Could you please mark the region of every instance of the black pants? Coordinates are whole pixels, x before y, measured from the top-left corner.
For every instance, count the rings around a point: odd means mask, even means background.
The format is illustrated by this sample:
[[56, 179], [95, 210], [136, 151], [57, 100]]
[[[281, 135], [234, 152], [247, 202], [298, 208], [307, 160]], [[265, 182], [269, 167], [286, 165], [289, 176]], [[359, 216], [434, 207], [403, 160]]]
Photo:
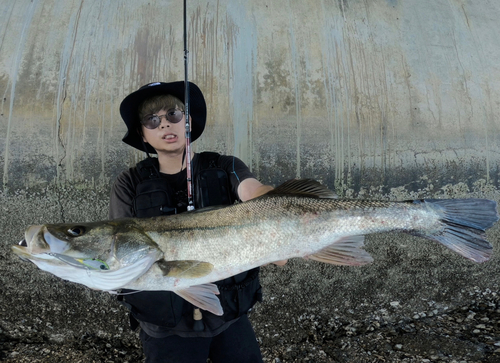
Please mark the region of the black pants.
[[256, 340], [255, 334], [247, 316], [243, 315], [239, 320], [234, 323], [227, 329], [215, 337], [209, 338], [185, 338], [175, 335], [164, 338], [153, 338], [141, 330], [140, 335], [147, 363], [206, 363], [208, 357], [214, 363], [263, 363], [259, 345]]

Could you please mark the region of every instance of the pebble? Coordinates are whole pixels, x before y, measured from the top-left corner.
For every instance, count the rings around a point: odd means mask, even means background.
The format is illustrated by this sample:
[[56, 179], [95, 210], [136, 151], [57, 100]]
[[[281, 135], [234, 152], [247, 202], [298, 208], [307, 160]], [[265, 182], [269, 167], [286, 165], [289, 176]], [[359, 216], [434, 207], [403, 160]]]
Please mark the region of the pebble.
[[[396, 310], [378, 310], [370, 320], [357, 320], [339, 314], [307, 313], [292, 319], [293, 323], [273, 321], [268, 317], [259, 317], [253, 322], [262, 350], [264, 362], [271, 363], [294, 363], [311, 362], [332, 363], [340, 361], [361, 362], [422, 363], [453, 363], [500, 362], [500, 298], [491, 294], [484, 298], [476, 298], [474, 303], [454, 309], [442, 307], [426, 312], [410, 312], [407, 316], [401, 313], [403, 308]], [[102, 336], [86, 336], [70, 344], [51, 344], [57, 339], [52, 339], [47, 343], [32, 342], [34, 329], [27, 323], [23, 323], [24, 330], [19, 329], [16, 339], [8, 342], [10, 346], [9, 350], [4, 350], [7, 363], [59, 362], [113, 362], [120, 363], [141, 361], [141, 348], [132, 344], [120, 345], [120, 334], [116, 335], [112, 340]], [[397, 300], [389, 303], [391, 307], [401, 306]], [[12, 331], [5, 332], [13, 336]], [[295, 325], [296, 318], [300, 323]], [[452, 350], [453, 345], [458, 349]]]

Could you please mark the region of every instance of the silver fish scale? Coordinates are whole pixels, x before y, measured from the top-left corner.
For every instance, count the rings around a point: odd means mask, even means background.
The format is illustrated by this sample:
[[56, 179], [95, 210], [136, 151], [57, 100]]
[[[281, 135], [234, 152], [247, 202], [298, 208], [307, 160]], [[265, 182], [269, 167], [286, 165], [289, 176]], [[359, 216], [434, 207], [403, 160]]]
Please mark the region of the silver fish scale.
[[407, 230], [427, 228], [434, 229], [439, 228], [438, 216], [424, 206], [407, 202], [390, 202], [289, 197], [272, 197], [268, 196], [228, 207], [204, 212], [187, 213], [169, 217], [155, 218], [153, 223], [144, 222], [143, 229], [163, 250], [165, 260], [194, 260], [208, 262], [214, 265], [217, 276], [230, 275], [267, 263], [279, 260], [310, 255], [330, 245], [336, 240], [345, 236], [360, 235], [391, 230]]

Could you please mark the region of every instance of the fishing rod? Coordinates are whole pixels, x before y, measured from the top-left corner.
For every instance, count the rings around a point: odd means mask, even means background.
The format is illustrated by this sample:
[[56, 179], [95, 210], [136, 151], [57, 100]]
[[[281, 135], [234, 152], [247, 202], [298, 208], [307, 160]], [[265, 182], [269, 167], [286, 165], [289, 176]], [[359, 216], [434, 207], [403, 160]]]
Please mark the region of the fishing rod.
[[[191, 132], [189, 112], [189, 99], [190, 101], [189, 92], [188, 69], [188, 56], [187, 25], [187, 0], [184, 0], [183, 5], [183, 19], [184, 57], [184, 67], [185, 89], [184, 99], [185, 117], [185, 122], [186, 145], [185, 149], [186, 157], [187, 191], [188, 204], [187, 211], [192, 211], [195, 209], [194, 204], [193, 183], [192, 176], [191, 153]], [[202, 314], [199, 308], [195, 308], [193, 311], [193, 317], [194, 323], [193, 327], [194, 331], [204, 331], [204, 324], [202, 318]]]
[[184, 61], [185, 95], [184, 99], [185, 117], [185, 122], [186, 145], [185, 149], [186, 159], [187, 187], [187, 194], [188, 202], [187, 211], [191, 211], [195, 209], [194, 204], [193, 186], [192, 177], [191, 152], [191, 129], [189, 113], [189, 93], [188, 70], [188, 56], [187, 25], [187, 1], [184, 0], [183, 5], [183, 23], [184, 31], [183, 29], [184, 45]]

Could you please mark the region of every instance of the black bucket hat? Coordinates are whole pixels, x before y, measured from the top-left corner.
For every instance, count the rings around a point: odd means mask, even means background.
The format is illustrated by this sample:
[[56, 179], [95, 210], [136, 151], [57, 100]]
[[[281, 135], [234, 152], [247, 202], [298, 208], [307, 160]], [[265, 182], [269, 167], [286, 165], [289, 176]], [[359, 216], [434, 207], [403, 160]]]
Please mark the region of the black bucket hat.
[[[140, 105], [147, 99], [157, 95], [168, 94], [175, 96], [184, 103], [185, 94], [184, 81], [177, 81], [168, 83], [158, 82], [150, 83], [141, 87], [136, 91], [128, 95], [122, 102], [120, 106], [120, 113], [126, 125], [128, 130], [122, 141], [135, 148], [150, 153], [156, 153], [155, 149], [146, 143], [143, 143], [142, 138], [136, 131], [140, 123], [138, 111]], [[191, 116], [191, 141], [195, 141], [202, 133], [205, 127], [207, 112], [206, 103], [203, 95], [198, 86], [189, 81], [189, 112]], [[145, 145], [147, 150], [143, 150]]]

